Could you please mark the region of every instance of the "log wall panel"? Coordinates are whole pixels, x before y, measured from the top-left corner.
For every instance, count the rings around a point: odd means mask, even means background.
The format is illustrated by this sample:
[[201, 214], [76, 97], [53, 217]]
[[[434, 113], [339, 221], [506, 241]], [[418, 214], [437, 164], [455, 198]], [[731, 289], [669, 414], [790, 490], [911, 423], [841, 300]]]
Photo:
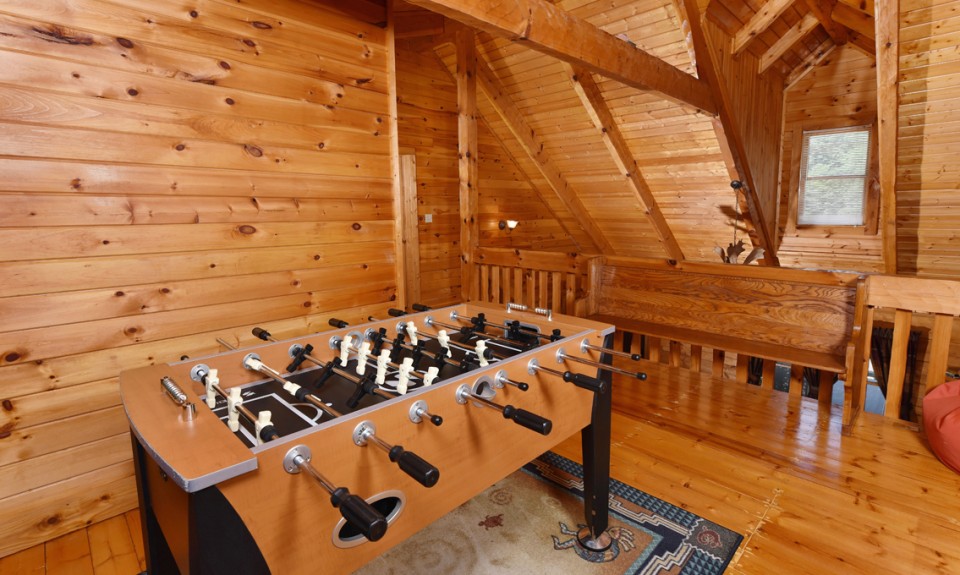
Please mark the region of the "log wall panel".
[[[800, 139], [804, 130], [875, 125], [877, 112], [876, 66], [874, 60], [851, 46], [843, 46], [836, 49], [785, 92], [780, 184], [779, 231], [781, 238], [779, 253], [782, 265], [824, 269], [838, 269], [861, 272], [883, 272], [882, 243], [875, 221], [871, 227], [815, 226], [797, 229], [796, 224], [796, 196], [799, 183]], [[874, 136], [872, 155], [876, 153], [876, 140]]]
[[390, 137], [395, 133], [390, 110], [386, 14], [362, 10], [360, 18], [332, 2], [210, 0], [190, 7], [168, 0], [58, 0], [40, 3], [16, 0], [0, 6], [0, 198], [0, 316], [0, 524], [0, 557], [132, 508], [137, 504], [128, 436], [115, 379], [121, 370], [219, 351], [216, 336], [245, 346], [255, 342], [249, 328], [262, 324], [280, 337], [323, 330], [332, 315], [354, 322], [383, 313], [397, 295]]
[[[899, 90], [899, 126], [896, 188], [897, 232], [897, 270], [901, 274], [950, 279], [960, 279], [960, 250], [953, 233], [960, 225], [960, 194], [960, 172], [956, 160], [956, 150], [960, 148], [960, 116], [956, 112], [960, 96], [956, 79], [960, 58], [956, 48], [960, 38], [960, 20], [957, 16], [957, 2], [945, 0], [911, 0], [900, 5]], [[952, 365], [956, 365], [958, 354], [951, 353]]]

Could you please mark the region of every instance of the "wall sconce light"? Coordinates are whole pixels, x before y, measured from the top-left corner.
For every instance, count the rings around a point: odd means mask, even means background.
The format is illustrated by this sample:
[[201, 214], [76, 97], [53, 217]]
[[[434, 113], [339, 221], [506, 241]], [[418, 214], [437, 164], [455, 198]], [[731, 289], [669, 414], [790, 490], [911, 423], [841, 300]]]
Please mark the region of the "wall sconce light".
[[516, 228], [519, 222], [516, 220], [500, 220], [498, 224], [499, 229], [502, 230], [507, 229], [512, 230]]

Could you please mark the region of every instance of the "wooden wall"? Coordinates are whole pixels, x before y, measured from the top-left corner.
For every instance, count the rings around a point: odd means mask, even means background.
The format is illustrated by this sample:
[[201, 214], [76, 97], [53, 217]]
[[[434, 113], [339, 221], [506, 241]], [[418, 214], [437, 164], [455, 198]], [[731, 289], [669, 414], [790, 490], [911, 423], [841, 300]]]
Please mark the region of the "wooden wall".
[[384, 9], [372, 3], [350, 3], [351, 15], [320, 1], [270, 0], [212, 0], [193, 5], [161, 0], [51, 0], [43, 2], [5, 2], [0, 14], [0, 318], [0, 556], [137, 506], [129, 439], [117, 389], [118, 374], [125, 369], [215, 352], [217, 335], [242, 344], [251, 342], [250, 327], [262, 324], [280, 337], [324, 328], [332, 314], [353, 321], [388, 307], [396, 292], [393, 224], [389, 55]]
[[761, 203], [760, 207], [769, 230], [775, 230], [777, 225], [779, 160], [783, 107], [783, 77], [773, 70], [758, 75], [759, 58], [752, 53], [745, 52], [733, 57], [730, 49], [732, 39], [723, 29], [709, 19], [704, 19], [704, 28], [708, 41], [712, 43], [720, 74], [725, 82], [728, 96], [732, 104], [734, 116], [746, 149], [747, 157]]
[[[852, 46], [839, 47], [784, 93], [784, 121], [779, 220], [779, 233], [782, 237], [778, 254], [783, 266], [883, 273], [881, 236], [877, 232], [877, 211], [871, 212], [872, 225], [864, 227], [830, 227], [818, 226], [796, 229], [796, 202], [799, 179], [802, 131], [809, 130], [875, 125], [877, 114], [876, 61]], [[872, 181], [876, 187], [876, 167], [874, 163]], [[872, 154], [876, 153], [876, 137], [872, 141]], [[880, 188], [874, 187], [873, 194], [878, 198]]]
[[[456, 87], [452, 76], [438, 56], [422, 42], [399, 40], [397, 44], [397, 85], [399, 104], [399, 137], [401, 152], [416, 155], [418, 220], [421, 277], [420, 281], [421, 301], [427, 305], [437, 306], [460, 302], [460, 228], [458, 176]], [[576, 250], [576, 245], [541, 199], [528, 178], [536, 170], [527, 159], [522, 169], [513, 161], [524, 154], [482, 95], [477, 96], [483, 116], [478, 124], [479, 138], [479, 244], [484, 247], [509, 247], [521, 249]], [[500, 219], [516, 219], [522, 223], [514, 230], [509, 232], [497, 228]], [[539, 183], [541, 189], [552, 193], [544, 183]], [[431, 215], [432, 223], [424, 221], [427, 214]]]
[[899, 135], [897, 187], [897, 220], [898, 274], [960, 279], [960, 238], [955, 231], [960, 228], [960, 165], [957, 161], [957, 150], [960, 143], [960, 116], [958, 112], [960, 55], [956, 48], [960, 40], [960, 15], [955, 2], [940, 0], [904, 0], [900, 5], [900, 76]]

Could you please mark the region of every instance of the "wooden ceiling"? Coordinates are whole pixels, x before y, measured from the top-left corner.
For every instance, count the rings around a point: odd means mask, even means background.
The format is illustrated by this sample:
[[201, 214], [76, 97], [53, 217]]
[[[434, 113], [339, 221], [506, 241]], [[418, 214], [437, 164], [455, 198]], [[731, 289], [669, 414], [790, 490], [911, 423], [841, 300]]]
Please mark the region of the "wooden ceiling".
[[[572, 0], [519, 2], [554, 19], [567, 17], [608, 33], [594, 39], [603, 49], [580, 48], [583, 54], [601, 54], [602, 62], [568, 53], [556, 58], [557, 45], [566, 39], [541, 34], [524, 11], [498, 7], [499, 13], [479, 2], [413, 0], [414, 6], [399, 1], [396, 6], [398, 49], [433, 51], [453, 77], [457, 59], [452, 34], [460, 25], [428, 9], [448, 14], [482, 31], [477, 35], [479, 112], [496, 139], [517, 150], [511, 154], [521, 171], [546, 180], [530, 184], [583, 251], [642, 257], [716, 261], [715, 248], [732, 242], [736, 225], [741, 239], [750, 240], [743, 231], [753, 228], [743, 199], [738, 203], [729, 182], [737, 176], [727, 139], [717, 125], [718, 100], [708, 83], [699, 79], [695, 51], [681, 0]], [[866, 49], [866, 37], [847, 25], [851, 10], [857, 11], [856, 28], [861, 28], [871, 8], [818, 0], [701, 1], [697, 8], [732, 40], [730, 50], [758, 62], [755, 74], [771, 75], [776, 86], [798, 79], [836, 45], [847, 43]], [[620, 66], [631, 58], [640, 53], [664, 69], [655, 76]], [[472, 12], [497, 14], [481, 22]], [[661, 76], [677, 80], [654, 85]], [[620, 40], [609, 44], [610, 34]]]

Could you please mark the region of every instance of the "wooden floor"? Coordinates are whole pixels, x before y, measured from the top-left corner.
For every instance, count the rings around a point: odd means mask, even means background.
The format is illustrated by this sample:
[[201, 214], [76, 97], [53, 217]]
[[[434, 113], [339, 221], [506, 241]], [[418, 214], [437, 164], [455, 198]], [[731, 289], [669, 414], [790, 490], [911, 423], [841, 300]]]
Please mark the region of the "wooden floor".
[[[660, 365], [644, 364], [650, 376], [647, 381], [617, 380], [614, 390], [615, 408], [612, 443], [612, 474], [619, 479], [745, 535], [728, 574], [960, 573], [960, 477], [935, 460], [916, 430], [871, 414], [862, 414], [852, 437], [840, 437], [838, 408], [825, 412], [813, 401], [737, 384], [721, 383]], [[0, 573], [138, 574], [144, 567], [138, 514], [134, 511], [0, 560]], [[556, 448], [559, 453], [578, 460], [579, 438], [571, 438]]]

